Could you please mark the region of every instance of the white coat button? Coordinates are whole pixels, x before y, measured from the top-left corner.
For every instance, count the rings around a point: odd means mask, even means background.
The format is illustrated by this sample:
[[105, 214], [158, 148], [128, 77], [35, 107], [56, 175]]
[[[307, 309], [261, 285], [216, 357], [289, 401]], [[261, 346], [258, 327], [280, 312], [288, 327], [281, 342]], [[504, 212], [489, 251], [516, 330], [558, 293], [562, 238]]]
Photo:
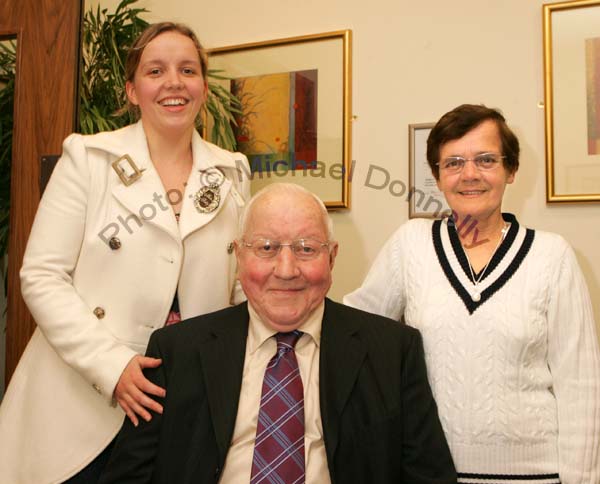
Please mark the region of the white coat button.
[[163, 255], [164, 256], [160, 256], [165, 259], [164, 260], [170, 264], [174, 264], [175, 260], [174, 258], [169, 256]]

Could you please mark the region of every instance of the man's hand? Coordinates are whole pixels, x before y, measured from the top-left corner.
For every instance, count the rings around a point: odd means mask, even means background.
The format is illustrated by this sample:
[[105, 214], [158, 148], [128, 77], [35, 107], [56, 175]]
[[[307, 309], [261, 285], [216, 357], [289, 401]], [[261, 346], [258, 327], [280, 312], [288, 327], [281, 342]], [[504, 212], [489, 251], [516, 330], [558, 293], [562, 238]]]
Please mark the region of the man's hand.
[[114, 392], [114, 396], [117, 401], [131, 421], [137, 428], [138, 424], [138, 415], [142, 418], [147, 421], [151, 420], [151, 415], [146, 409], [152, 410], [162, 415], [163, 407], [159, 403], [147, 396], [147, 394], [163, 397], [167, 394], [165, 390], [146, 379], [142, 372], [143, 368], [156, 368], [162, 363], [161, 359], [146, 357], [139, 355], [135, 355], [130, 361], [123, 371], [115, 388]]

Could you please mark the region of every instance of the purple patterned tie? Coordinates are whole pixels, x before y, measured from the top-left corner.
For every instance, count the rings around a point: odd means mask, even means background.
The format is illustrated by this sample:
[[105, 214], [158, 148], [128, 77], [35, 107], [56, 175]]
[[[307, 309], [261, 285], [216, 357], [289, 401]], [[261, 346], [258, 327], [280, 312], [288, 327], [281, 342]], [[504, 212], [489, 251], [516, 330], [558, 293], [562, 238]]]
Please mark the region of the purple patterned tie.
[[303, 332], [297, 331], [276, 334], [277, 352], [267, 366], [263, 382], [250, 484], [305, 484], [304, 433], [304, 409], [303, 386], [294, 349], [294, 347]]

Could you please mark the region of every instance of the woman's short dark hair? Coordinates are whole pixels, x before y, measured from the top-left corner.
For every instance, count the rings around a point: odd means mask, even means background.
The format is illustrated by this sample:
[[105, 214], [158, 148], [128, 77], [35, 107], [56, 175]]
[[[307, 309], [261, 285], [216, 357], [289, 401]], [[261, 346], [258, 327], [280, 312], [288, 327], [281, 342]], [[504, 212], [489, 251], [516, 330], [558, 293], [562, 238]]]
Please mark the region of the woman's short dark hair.
[[427, 160], [435, 178], [439, 180], [439, 158], [441, 149], [444, 144], [462, 137], [485, 121], [490, 120], [494, 121], [497, 125], [502, 148], [502, 154], [506, 157], [503, 161], [505, 169], [511, 174], [517, 172], [519, 165], [519, 155], [520, 151], [519, 142], [516, 136], [508, 126], [504, 117], [499, 110], [490, 108], [483, 105], [463, 104], [444, 114], [438, 121], [430, 133], [427, 142]]

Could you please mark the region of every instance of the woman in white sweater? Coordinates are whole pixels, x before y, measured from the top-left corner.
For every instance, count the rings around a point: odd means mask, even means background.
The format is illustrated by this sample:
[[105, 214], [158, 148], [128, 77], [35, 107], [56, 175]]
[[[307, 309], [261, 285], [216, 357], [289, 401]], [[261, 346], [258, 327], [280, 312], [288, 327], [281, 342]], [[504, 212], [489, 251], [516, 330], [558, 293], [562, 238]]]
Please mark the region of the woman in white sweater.
[[442, 221], [412, 220], [400, 227], [383, 248], [361, 287], [344, 298], [347, 304], [397, 319], [418, 328], [423, 334], [430, 380], [461, 484], [600, 484], [600, 353], [588, 290], [571, 247], [559, 235], [523, 228], [513, 215], [500, 212], [505, 186], [514, 181], [519, 161], [519, 142], [498, 111], [479, 105], [461, 105], [443, 116], [432, 130], [427, 143], [427, 158], [438, 185], [454, 215]]

